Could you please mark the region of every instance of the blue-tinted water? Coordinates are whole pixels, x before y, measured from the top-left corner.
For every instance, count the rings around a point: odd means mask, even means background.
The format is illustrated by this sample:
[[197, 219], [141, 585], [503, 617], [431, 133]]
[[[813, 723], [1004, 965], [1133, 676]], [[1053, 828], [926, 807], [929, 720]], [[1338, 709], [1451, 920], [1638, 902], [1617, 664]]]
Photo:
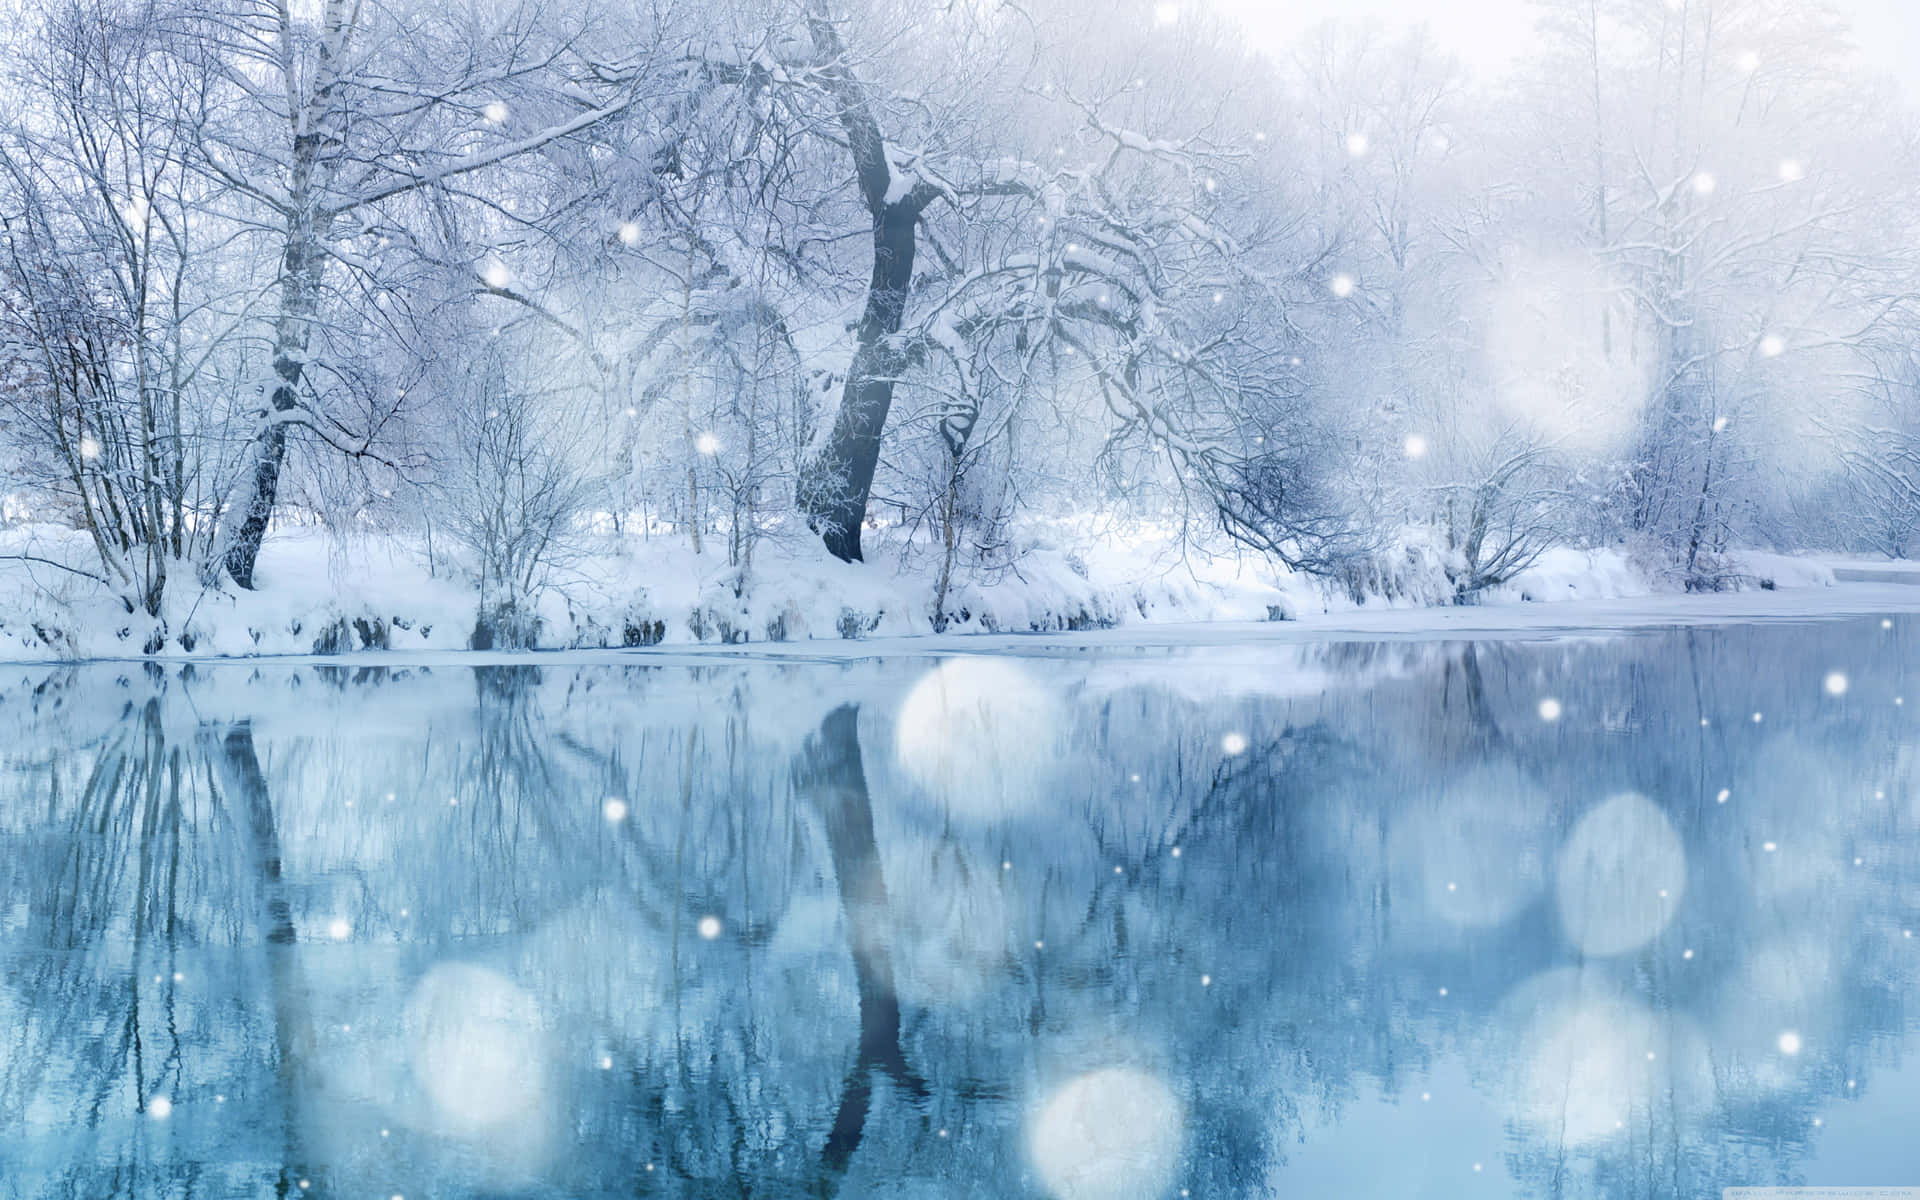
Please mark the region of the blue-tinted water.
[[1920, 1185], [1920, 1073], [1905, 1066], [1920, 1018], [1920, 789], [1907, 687], [1915, 628], [1874, 619], [1550, 641], [1073, 651], [1029, 657], [513, 667], [97, 666], [0, 672], [0, 1196], [686, 1197], [1717, 1196], [1724, 1185]]

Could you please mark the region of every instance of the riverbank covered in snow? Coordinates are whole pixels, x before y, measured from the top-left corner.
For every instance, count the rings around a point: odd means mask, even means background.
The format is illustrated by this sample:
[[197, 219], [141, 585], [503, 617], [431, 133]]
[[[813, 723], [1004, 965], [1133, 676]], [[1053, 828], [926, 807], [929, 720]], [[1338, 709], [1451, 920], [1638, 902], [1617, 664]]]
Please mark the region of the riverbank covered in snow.
[[[956, 576], [945, 591], [943, 621], [936, 621], [937, 573], [926, 555], [882, 551], [866, 564], [837, 563], [810, 541], [763, 543], [747, 571], [728, 563], [725, 551], [698, 554], [678, 539], [624, 540], [578, 556], [539, 595], [533, 649], [574, 650], [668, 645], [789, 643], [1094, 630], [1120, 627], [1289, 621], [1312, 623], [1390, 611], [1442, 608], [1461, 615], [1514, 606], [1658, 596], [1678, 589], [1614, 550], [1554, 549], [1509, 583], [1482, 593], [1468, 609], [1453, 605], [1443, 565], [1412, 547], [1342, 581], [1289, 572], [1254, 554], [1203, 553], [1168, 538], [1033, 540], [1009, 566]], [[479, 592], [465, 572], [410, 540], [373, 537], [345, 543], [312, 528], [278, 531], [263, 550], [254, 591], [204, 587], [184, 563], [171, 570], [161, 614], [131, 613], [113, 591], [89, 576], [91, 549], [83, 534], [42, 525], [0, 530], [0, 662], [137, 657], [222, 657], [474, 649]], [[1795, 589], [1833, 585], [1835, 569], [1823, 560], [1756, 553], [1735, 556], [1733, 578], [1745, 590]]]

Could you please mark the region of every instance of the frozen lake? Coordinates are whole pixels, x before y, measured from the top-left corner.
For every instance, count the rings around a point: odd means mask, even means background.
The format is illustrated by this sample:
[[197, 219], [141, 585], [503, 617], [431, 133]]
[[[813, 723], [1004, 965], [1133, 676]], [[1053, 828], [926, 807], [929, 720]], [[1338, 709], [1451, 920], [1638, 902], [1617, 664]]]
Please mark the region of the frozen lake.
[[984, 642], [845, 659], [660, 656], [536, 665], [249, 663], [0, 667], [0, 1197], [869, 1197], [1712, 1197], [1737, 1184], [1920, 1185], [1920, 1071], [1906, 1062], [1920, 1028], [1920, 791], [1914, 737], [1920, 618], [1874, 612], [1874, 592], [1838, 588], [1827, 620], [1802, 620], [1756, 596], [1742, 623], [1488, 630], [1357, 628], [1345, 636]]

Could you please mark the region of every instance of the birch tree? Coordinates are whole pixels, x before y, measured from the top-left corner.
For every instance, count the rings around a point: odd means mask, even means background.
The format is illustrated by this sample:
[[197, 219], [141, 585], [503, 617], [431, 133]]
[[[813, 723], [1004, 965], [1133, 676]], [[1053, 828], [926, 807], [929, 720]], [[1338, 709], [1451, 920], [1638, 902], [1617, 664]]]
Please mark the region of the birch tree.
[[371, 288], [404, 257], [407, 224], [432, 197], [466, 195], [482, 174], [602, 122], [630, 105], [640, 79], [633, 73], [582, 61], [572, 51], [578, 29], [550, 27], [551, 13], [525, 5], [495, 16], [476, 10], [409, 11], [368, 6], [363, 0], [322, 0], [312, 21], [299, 17], [288, 0], [241, 0], [237, 7], [210, 13], [201, 28], [230, 64], [232, 85], [247, 97], [251, 120], [239, 130], [211, 130], [206, 155], [216, 177], [253, 202], [256, 223], [271, 236], [277, 266], [271, 340], [271, 377], [245, 477], [229, 509], [220, 557], [226, 573], [241, 587], [252, 587], [259, 548], [279, 498], [290, 430], [299, 429], [332, 452], [377, 456], [378, 428], [350, 424], [328, 408], [313, 369], [323, 339], [329, 268]]

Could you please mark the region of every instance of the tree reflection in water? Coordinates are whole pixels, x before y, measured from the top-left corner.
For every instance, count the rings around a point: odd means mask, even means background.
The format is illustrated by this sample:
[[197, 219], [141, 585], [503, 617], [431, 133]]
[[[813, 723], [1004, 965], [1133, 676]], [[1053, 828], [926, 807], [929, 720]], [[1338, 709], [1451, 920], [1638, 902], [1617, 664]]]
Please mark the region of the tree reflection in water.
[[[0, 715], [15, 724], [0, 770], [0, 1196], [399, 1195], [1094, 1195], [1284, 1193], [1298, 1168], [1366, 1194], [1415, 1170], [1443, 1179], [1480, 1161], [1490, 1195], [1702, 1197], [1730, 1184], [1864, 1181], [1920, 1166], [1903, 1144], [1828, 1180], [1817, 1125], [1876, 1101], [1910, 1043], [1918, 870], [1913, 742], [1903, 704], [1908, 630], [1873, 622], [1532, 643], [1356, 645], [1028, 660], [1017, 695], [967, 694], [963, 745], [994, 760], [977, 773], [916, 726], [905, 764], [895, 723], [929, 662], [336, 669], [240, 665], [142, 673], [111, 665], [5, 673]], [[1469, 1092], [1437, 1098], [1495, 1130], [1471, 1145], [1419, 1095], [1457, 1074]], [[1343, 1130], [1390, 1119], [1394, 1154], [1343, 1151]], [[1022, 741], [1046, 712], [1045, 754]]]

